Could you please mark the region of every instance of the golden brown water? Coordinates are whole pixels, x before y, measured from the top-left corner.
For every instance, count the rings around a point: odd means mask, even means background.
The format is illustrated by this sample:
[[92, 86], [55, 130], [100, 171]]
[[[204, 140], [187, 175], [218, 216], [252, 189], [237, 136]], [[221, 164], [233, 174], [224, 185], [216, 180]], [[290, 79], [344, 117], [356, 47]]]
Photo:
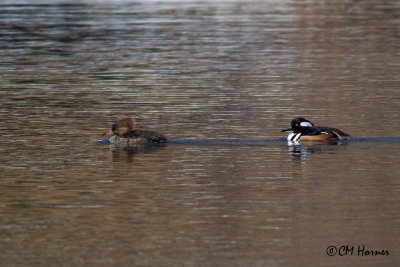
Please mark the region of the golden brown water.
[[[0, 169], [0, 265], [5, 266], [314, 266], [395, 266], [399, 264], [400, 202], [400, 106], [400, 35], [400, 4], [396, 1], [305, 1], [131, 2], [127, 1], [63, 2], [1, 2], [0, 7]], [[165, 133], [173, 142], [165, 146], [133, 151], [117, 149], [100, 140], [115, 119], [133, 116], [141, 127]], [[280, 130], [288, 127], [291, 119], [299, 114], [318, 124], [336, 127], [354, 136], [354, 140], [336, 145], [320, 144], [290, 148]], [[327, 256], [327, 249], [330, 245], [354, 247], [354, 254]], [[357, 256], [358, 245], [369, 250], [387, 250], [389, 255]]]

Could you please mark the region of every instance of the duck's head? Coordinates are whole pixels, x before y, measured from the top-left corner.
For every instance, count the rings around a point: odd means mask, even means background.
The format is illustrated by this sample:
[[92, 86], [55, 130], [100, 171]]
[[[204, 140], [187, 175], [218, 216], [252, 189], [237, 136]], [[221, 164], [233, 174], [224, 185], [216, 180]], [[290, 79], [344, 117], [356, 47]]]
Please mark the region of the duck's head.
[[125, 134], [131, 131], [135, 124], [134, 120], [131, 118], [125, 118], [113, 123], [110, 131], [106, 134], [107, 138], [111, 136], [116, 135], [120, 136]]
[[295, 117], [291, 122], [291, 127], [286, 129], [281, 130], [281, 132], [291, 131], [294, 132], [299, 129], [305, 127], [314, 127], [314, 124], [309, 121], [306, 119], [302, 117]]

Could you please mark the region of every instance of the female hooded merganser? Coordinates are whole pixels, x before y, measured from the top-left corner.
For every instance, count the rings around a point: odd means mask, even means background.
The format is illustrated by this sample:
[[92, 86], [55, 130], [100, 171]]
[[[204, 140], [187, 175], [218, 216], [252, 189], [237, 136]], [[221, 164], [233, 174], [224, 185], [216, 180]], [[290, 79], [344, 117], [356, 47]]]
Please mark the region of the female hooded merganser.
[[280, 130], [283, 132], [290, 131], [287, 139], [289, 142], [308, 141], [335, 141], [349, 139], [350, 137], [349, 135], [335, 128], [327, 127], [315, 127], [314, 124], [304, 118], [300, 117], [295, 117], [291, 122], [291, 128]]
[[113, 144], [123, 146], [132, 146], [145, 144], [160, 143], [165, 143], [169, 140], [163, 135], [159, 133], [153, 131], [143, 130], [133, 130], [135, 123], [132, 118], [125, 118], [112, 124], [111, 130], [106, 134], [106, 137], [109, 138], [110, 143]]

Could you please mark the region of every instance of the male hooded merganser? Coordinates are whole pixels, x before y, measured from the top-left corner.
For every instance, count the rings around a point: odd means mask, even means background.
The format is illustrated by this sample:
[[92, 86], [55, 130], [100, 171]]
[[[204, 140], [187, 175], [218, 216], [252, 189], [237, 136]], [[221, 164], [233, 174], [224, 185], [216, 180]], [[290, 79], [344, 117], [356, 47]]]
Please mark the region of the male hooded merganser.
[[106, 137], [109, 138], [110, 143], [113, 144], [123, 146], [132, 146], [144, 144], [159, 143], [165, 143], [169, 140], [163, 135], [159, 133], [153, 131], [143, 130], [136, 130], [138, 129], [133, 130], [135, 123], [132, 118], [125, 118], [112, 124], [111, 130], [106, 134]]
[[300, 117], [295, 117], [291, 122], [291, 128], [280, 130], [283, 132], [290, 131], [287, 139], [289, 142], [308, 141], [335, 141], [349, 139], [350, 137], [349, 135], [335, 128], [327, 127], [317, 127], [312, 123], [304, 118]]

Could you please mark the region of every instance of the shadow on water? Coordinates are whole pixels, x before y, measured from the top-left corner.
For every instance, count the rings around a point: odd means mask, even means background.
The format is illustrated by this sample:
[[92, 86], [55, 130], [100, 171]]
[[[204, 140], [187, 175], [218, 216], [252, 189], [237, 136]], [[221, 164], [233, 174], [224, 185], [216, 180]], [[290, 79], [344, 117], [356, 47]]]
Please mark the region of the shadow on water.
[[[293, 156], [299, 156], [303, 159], [315, 152], [324, 152], [331, 151], [336, 147], [346, 147], [350, 149], [374, 150], [380, 148], [380, 145], [387, 144], [400, 144], [400, 137], [385, 137], [383, 138], [355, 138], [343, 141], [318, 142], [302, 144], [287, 144], [286, 139], [287, 138], [251, 140], [253, 139], [215, 139], [193, 140], [182, 140], [172, 141], [166, 144], [150, 144], [142, 146], [126, 147], [119, 147], [112, 144], [107, 140], [99, 141], [98, 144], [103, 145], [109, 145], [113, 161], [119, 161], [123, 157], [129, 161], [137, 154], [151, 153], [160, 150], [165, 147], [170, 146], [203, 146], [207, 147], [218, 146], [236, 146], [249, 146], [276, 145], [288, 147], [289, 153]], [[395, 148], [400, 148], [396, 146]]]
[[226, 146], [233, 145], [259, 145], [263, 143], [278, 143], [285, 142], [287, 138], [280, 138], [278, 139], [263, 139], [259, 140], [245, 139], [216, 139], [194, 140], [179, 140], [170, 142], [169, 145], [190, 145], [201, 146], [228, 145]]
[[140, 146], [126, 147], [119, 147], [112, 144], [107, 140], [99, 141], [98, 144], [110, 146], [110, 155], [113, 162], [133, 162], [135, 158], [145, 154], [153, 153], [161, 150], [167, 147], [175, 146], [196, 147], [207, 147], [211, 149], [224, 147], [229, 148], [234, 150], [238, 148], [261, 147], [279, 147], [281, 151], [287, 151], [293, 159], [303, 161], [310, 160], [312, 154], [337, 153], [344, 148], [352, 150], [375, 150], [384, 149], [389, 144], [395, 144], [394, 148], [399, 149], [400, 137], [386, 137], [382, 138], [355, 138], [350, 140], [340, 141], [306, 143], [292, 144], [288, 145], [286, 138], [270, 139], [215, 139], [193, 140], [179, 140], [164, 144], [149, 144]]
[[[168, 145], [193, 145], [202, 146], [225, 145], [259, 145], [265, 143], [286, 143], [288, 139], [284, 138], [280, 138], [276, 139], [217, 139], [192, 140], [179, 140], [168, 143]], [[384, 137], [382, 138], [353, 138], [349, 140], [338, 141], [324, 142], [316, 142], [311, 145], [306, 146], [326, 146], [346, 144], [369, 143], [400, 143], [400, 137]]]
[[[193, 140], [180, 140], [172, 141], [166, 144], [161, 145], [163, 146], [170, 145], [182, 145], [205, 146], [219, 146], [224, 145], [228, 146], [241, 145], [247, 146], [248, 145], [259, 145], [265, 143], [286, 143], [286, 138], [279, 138], [277, 139], [215, 139]], [[303, 145], [293, 145], [293, 147], [298, 147], [305, 146], [309, 147], [316, 146], [327, 146], [347, 144], [378, 143], [376, 144], [383, 143], [381, 144], [393, 143], [395, 144], [400, 143], [400, 137], [385, 137], [381, 138], [353, 138], [349, 140], [340, 141], [320, 142], [316, 142], [311, 144]], [[98, 142], [98, 144], [103, 145], [111, 145], [108, 140], [103, 140]], [[146, 146], [146, 147], [151, 147], [155, 145]]]
[[110, 144], [110, 151], [111, 157], [113, 161], [121, 161], [132, 162], [134, 159], [135, 155], [140, 154], [145, 154], [155, 152], [160, 150], [164, 148], [166, 144], [153, 144], [140, 146], [128, 147], [119, 147], [112, 144]]

